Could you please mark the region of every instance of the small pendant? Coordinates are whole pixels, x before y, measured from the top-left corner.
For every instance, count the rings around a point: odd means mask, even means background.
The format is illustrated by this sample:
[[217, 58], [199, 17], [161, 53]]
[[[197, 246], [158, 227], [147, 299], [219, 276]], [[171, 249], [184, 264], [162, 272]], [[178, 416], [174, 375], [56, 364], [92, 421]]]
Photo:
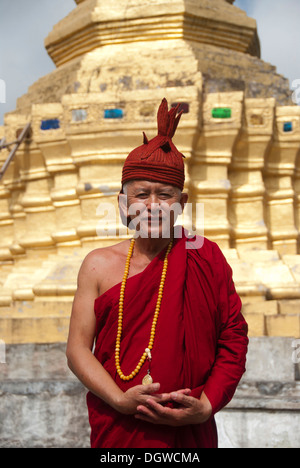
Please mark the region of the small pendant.
[[149, 348], [146, 348], [145, 351], [147, 355], [147, 358], [149, 362], [149, 367], [147, 371], [147, 373], [144, 377], [142, 381], [143, 386], [144, 385], [148, 385], [153, 383], [153, 380], [150, 374], [150, 368], [152, 356], [151, 357], [151, 352]]
[[144, 385], [148, 385], [153, 383], [153, 380], [150, 374], [149, 373], [145, 375], [142, 381], [143, 386]]

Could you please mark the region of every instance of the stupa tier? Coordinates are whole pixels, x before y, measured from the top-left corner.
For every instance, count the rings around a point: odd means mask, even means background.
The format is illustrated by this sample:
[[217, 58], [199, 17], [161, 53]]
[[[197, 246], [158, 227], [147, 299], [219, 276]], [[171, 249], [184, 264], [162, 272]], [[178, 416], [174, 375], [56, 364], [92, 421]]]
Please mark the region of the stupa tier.
[[[4, 126], [0, 127], [0, 138], [12, 142], [28, 122], [32, 125], [30, 135], [19, 148], [0, 183], [0, 338], [7, 343], [49, 343], [66, 341], [72, 302], [76, 288], [77, 274], [82, 260], [90, 250], [117, 242], [130, 235], [119, 222], [117, 202], [123, 162], [132, 149], [142, 143], [142, 130], [151, 138], [156, 135], [156, 110], [164, 96], [172, 106], [180, 102], [184, 113], [174, 141], [186, 157], [186, 179], [185, 188], [194, 207], [183, 218], [193, 229], [219, 244], [233, 269], [235, 285], [243, 300], [243, 309], [252, 336], [277, 336], [300, 337], [300, 266], [299, 243], [300, 221], [300, 107], [291, 103], [288, 81], [276, 72], [275, 68], [261, 60], [256, 22], [229, 1], [153, 0], [146, 3], [139, 0], [113, 0], [108, 4], [102, 0], [77, 0], [74, 10], [54, 28], [45, 41], [46, 48], [57, 68], [31, 86], [26, 94], [18, 99], [16, 110], [6, 114]], [[8, 155], [9, 148], [0, 151], [1, 167]]]

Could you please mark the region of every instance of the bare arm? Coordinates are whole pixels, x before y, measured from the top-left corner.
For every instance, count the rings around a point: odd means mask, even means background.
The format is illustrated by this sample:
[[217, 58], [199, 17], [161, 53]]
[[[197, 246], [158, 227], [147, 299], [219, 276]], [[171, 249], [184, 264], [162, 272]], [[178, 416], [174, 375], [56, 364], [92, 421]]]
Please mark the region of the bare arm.
[[138, 405], [145, 403], [147, 398], [153, 393], [159, 389], [159, 385], [155, 384], [144, 386], [140, 385], [132, 388], [124, 393], [114, 381], [110, 375], [92, 353], [93, 343], [94, 343], [96, 322], [94, 311], [94, 300], [98, 296], [99, 258], [96, 259], [95, 254], [91, 253], [85, 259], [82, 264], [78, 275], [77, 288], [73, 303], [70, 323], [69, 334], [66, 353], [69, 367], [72, 371], [84, 385], [88, 389], [112, 407], [118, 411], [125, 414], [134, 414]]

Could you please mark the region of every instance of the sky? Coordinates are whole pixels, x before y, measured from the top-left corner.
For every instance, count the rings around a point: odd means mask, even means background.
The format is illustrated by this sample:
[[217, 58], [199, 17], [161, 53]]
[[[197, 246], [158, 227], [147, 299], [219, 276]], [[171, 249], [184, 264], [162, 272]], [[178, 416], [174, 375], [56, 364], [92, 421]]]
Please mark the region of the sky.
[[[0, 125], [3, 125], [3, 114], [16, 109], [16, 99], [26, 93], [29, 86], [39, 78], [51, 72], [55, 67], [44, 46], [44, 40], [57, 22], [66, 16], [76, 5], [74, 0], [0, 0]], [[299, 26], [300, 10], [300, 0], [236, 0], [235, 5], [245, 11], [249, 17], [256, 19], [261, 46], [261, 58], [275, 66], [278, 73], [289, 79], [291, 89], [295, 80], [299, 80], [300, 87], [300, 30]]]

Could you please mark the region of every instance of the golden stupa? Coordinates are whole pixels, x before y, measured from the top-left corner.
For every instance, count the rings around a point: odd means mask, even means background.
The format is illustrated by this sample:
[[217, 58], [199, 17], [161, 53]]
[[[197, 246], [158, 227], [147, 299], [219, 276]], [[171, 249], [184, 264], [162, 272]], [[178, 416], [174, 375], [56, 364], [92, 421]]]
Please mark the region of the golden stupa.
[[[16, 110], [5, 115], [4, 126], [0, 127], [0, 138], [11, 143], [29, 122], [31, 130], [29, 136], [19, 147], [0, 182], [0, 338], [7, 344], [66, 342], [78, 270], [84, 257], [91, 249], [120, 241], [118, 221], [108, 224], [106, 233], [98, 227], [105, 216], [100, 207], [116, 207], [123, 161], [131, 149], [142, 143], [142, 130], [151, 138], [156, 135], [156, 111], [163, 96], [171, 104], [180, 103], [185, 112], [174, 141], [186, 157], [186, 186], [191, 204], [204, 204], [204, 235], [219, 244], [233, 269], [236, 287], [241, 296], [251, 336], [300, 337], [300, 268], [299, 241], [300, 219], [300, 107], [291, 104], [288, 80], [276, 73], [275, 67], [261, 60], [256, 22], [228, 0], [150, 0], [146, 3], [141, 0], [77, 0], [75, 9], [55, 26], [44, 43], [57, 69], [34, 83], [18, 101]], [[10, 151], [8, 147], [0, 152], [1, 166], [7, 158]], [[193, 215], [192, 224], [202, 233], [201, 221]]]

